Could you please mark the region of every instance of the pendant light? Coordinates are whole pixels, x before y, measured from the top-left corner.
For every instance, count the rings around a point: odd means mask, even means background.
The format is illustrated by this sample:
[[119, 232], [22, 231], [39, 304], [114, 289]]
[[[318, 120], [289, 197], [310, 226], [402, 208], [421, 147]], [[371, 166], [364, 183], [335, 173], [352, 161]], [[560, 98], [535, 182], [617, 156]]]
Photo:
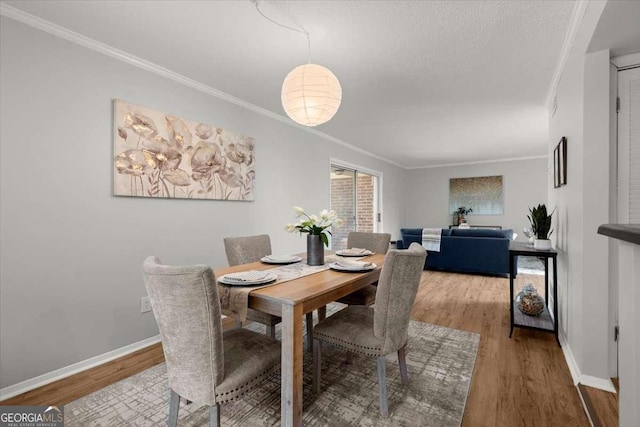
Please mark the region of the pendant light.
[[300, 124], [312, 127], [322, 124], [330, 120], [338, 110], [341, 104], [342, 90], [338, 79], [330, 70], [323, 66], [310, 63], [310, 35], [304, 28], [298, 29], [281, 24], [264, 15], [259, 8], [258, 2], [254, 0], [253, 2], [257, 11], [266, 19], [275, 24], [303, 34], [307, 37], [309, 54], [308, 63], [294, 68], [284, 79], [281, 92], [281, 102], [286, 113], [291, 119]]

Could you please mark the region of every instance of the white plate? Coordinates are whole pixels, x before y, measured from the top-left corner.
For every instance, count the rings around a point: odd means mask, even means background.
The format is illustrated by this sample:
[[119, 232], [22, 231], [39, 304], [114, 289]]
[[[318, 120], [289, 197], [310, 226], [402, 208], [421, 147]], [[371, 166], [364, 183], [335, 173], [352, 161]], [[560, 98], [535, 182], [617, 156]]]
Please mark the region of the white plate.
[[[329, 267], [334, 270], [345, 272], [361, 272], [374, 270], [378, 266], [374, 263], [363, 263], [351, 261], [347, 264], [343, 264], [336, 262], [329, 264]], [[364, 265], [369, 264], [368, 267]], [[355, 263], [361, 264], [359, 265]]]
[[293, 255], [291, 256], [266, 256], [260, 259], [263, 262], [269, 264], [289, 264], [298, 262], [302, 260], [302, 258], [298, 256]]
[[335, 252], [336, 254], [337, 255], [345, 257], [359, 257], [368, 256], [373, 254], [373, 252], [368, 250], [365, 250], [361, 253], [353, 253], [348, 250], [350, 249], [345, 249], [347, 250], [339, 250]]
[[277, 275], [273, 273], [265, 273], [253, 270], [244, 272], [232, 273], [221, 276], [218, 280], [221, 283], [233, 286], [252, 286], [264, 284], [271, 282], [277, 279]]

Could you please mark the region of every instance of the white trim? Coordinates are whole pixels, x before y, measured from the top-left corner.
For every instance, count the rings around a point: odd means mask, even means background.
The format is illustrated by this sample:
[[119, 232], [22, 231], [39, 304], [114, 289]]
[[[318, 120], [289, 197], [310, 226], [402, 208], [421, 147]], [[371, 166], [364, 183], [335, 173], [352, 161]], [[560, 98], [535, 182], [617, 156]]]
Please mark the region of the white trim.
[[345, 168], [363, 172], [370, 175], [374, 175], [378, 177], [382, 178], [383, 174], [382, 172], [372, 169], [347, 162], [341, 160], [336, 158], [329, 157], [330, 165], [334, 165]]
[[581, 391], [579, 387], [576, 386], [576, 388], [578, 395], [580, 399], [585, 413], [591, 426], [591, 427], [595, 427], [589, 410], [587, 406]]
[[587, 375], [582, 375], [580, 379], [580, 384], [590, 387], [595, 388], [616, 394], [617, 394], [616, 390], [612, 382], [608, 378], [606, 379], [591, 376]]
[[559, 338], [561, 345], [561, 347], [571, 375], [573, 380], [574, 385], [576, 385], [580, 382], [580, 378], [581, 374], [574, 356], [571, 350], [567, 340], [563, 332], [559, 330]]
[[618, 68], [623, 68], [635, 66], [640, 65], [640, 52], [611, 58], [611, 62]]
[[278, 114], [206, 85], [180, 74], [148, 61], [65, 28], [0, 2], [0, 15], [12, 19], [84, 47], [106, 55], [113, 58], [176, 82], [183, 85], [280, 122], [343, 146], [355, 151], [401, 168], [405, 169], [407, 167], [393, 161], [365, 150], [313, 128], [301, 125], [282, 115]]
[[160, 342], [161, 342], [160, 335], [157, 335], [137, 342], [82, 361], [56, 370], [22, 382], [0, 389], [0, 400], [4, 400], [21, 394], [59, 380], [95, 367], [119, 358]]
[[535, 156], [513, 158], [488, 160], [468, 162], [454, 163], [424, 166], [408, 167], [404, 168], [408, 170], [427, 169], [444, 167], [461, 166], [492, 163], [506, 162], [517, 161], [529, 160], [542, 159], [547, 159], [549, 155], [541, 155]]
[[550, 84], [545, 101], [545, 104], [549, 110], [551, 110], [553, 100], [556, 94], [556, 91], [565, 68], [570, 54], [588, 6], [588, 0], [578, 0], [575, 5], [573, 12], [565, 38], [558, 63]]
[[614, 387], [612, 382], [607, 378], [605, 379], [588, 375], [581, 374], [580, 370], [566, 338], [563, 332], [559, 330], [559, 338], [561, 345], [574, 385], [583, 384], [583, 385], [595, 388], [609, 392], [616, 393], [615, 387]]

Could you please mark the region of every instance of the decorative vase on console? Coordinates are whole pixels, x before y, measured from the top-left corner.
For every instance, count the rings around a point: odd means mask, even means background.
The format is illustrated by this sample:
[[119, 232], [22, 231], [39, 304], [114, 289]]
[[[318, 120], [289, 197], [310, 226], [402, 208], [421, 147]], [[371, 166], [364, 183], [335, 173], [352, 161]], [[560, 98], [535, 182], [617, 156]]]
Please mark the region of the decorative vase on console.
[[299, 220], [297, 224], [286, 224], [284, 229], [288, 232], [296, 232], [308, 234], [307, 239], [307, 265], [324, 265], [324, 247], [329, 245], [328, 235], [332, 235], [328, 227], [341, 227], [343, 224], [343, 220], [339, 218], [334, 210], [328, 211], [326, 209], [320, 212], [319, 216], [306, 214], [303, 208], [298, 207], [294, 207], [294, 212]]
[[552, 247], [549, 238], [553, 231], [551, 228], [552, 220], [552, 216], [555, 210], [548, 215], [546, 207], [544, 204], [540, 204], [536, 207], [529, 209], [531, 215], [527, 215], [532, 227], [533, 232], [537, 238], [534, 241], [534, 249], [543, 250], [550, 250]]
[[528, 242], [527, 245], [531, 247], [533, 247], [534, 246], [535, 234], [533, 231], [533, 229], [528, 227], [524, 227], [523, 232], [524, 230], [524, 235], [528, 238]]
[[466, 208], [465, 206], [461, 206], [456, 210], [458, 221], [455, 225], [459, 225], [467, 222], [466, 219], [466, 215], [474, 211], [473, 210], [472, 208]]
[[539, 316], [544, 310], [545, 303], [543, 298], [538, 294], [536, 289], [532, 284], [528, 284], [523, 287], [521, 292], [515, 297], [516, 304], [520, 311], [525, 314], [531, 316]]

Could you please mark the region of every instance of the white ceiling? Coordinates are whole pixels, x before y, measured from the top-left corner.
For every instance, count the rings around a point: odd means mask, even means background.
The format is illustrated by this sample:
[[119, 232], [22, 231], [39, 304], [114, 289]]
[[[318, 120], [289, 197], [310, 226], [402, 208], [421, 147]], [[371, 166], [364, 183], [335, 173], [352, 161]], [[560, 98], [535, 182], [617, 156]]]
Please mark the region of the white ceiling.
[[[311, 34], [311, 61], [326, 66], [338, 76], [343, 89], [342, 107], [331, 121], [315, 129], [407, 168], [540, 156], [546, 155], [548, 113], [544, 103], [560, 56], [574, 8], [572, 1], [262, 1], [259, 6], [267, 16], [290, 25], [303, 25]], [[3, 3], [151, 62], [280, 115], [284, 115], [280, 101], [280, 85], [288, 71], [307, 61], [306, 37], [270, 23], [260, 16], [250, 1], [7, 1]]]
[[591, 41], [588, 50], [592, 52], [608, 48], [611, 49], [611, 57], [637, 53], [640, 49], [640, 1], [635, 0], [631, 1], [609, 1], [606, 5]]

